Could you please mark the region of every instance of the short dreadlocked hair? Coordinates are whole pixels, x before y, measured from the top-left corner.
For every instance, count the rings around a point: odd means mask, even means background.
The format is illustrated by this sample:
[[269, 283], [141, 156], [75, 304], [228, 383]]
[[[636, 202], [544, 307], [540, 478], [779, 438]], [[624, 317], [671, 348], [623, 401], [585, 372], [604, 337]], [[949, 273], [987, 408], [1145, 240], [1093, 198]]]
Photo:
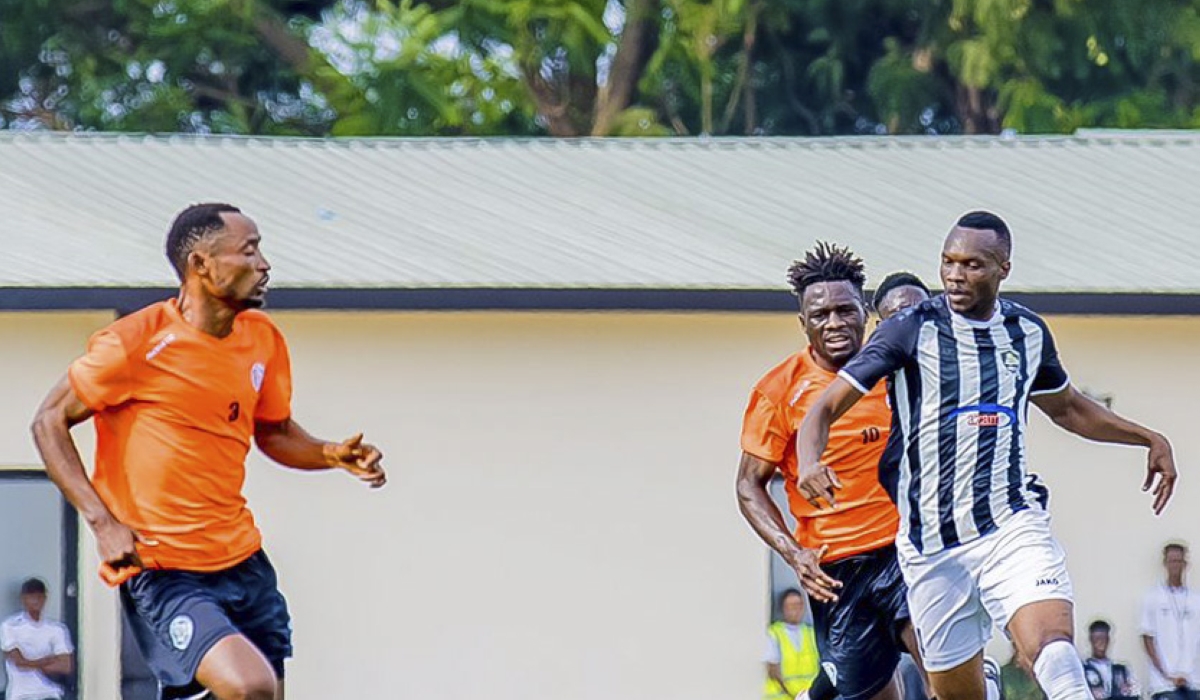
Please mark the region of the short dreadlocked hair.
[[788, 280], [792, 287], [793, 292], [802, 302], [804, 293], [809, 286], [820, 282], [849, 281], [862, 299], [866, 279], [863, 263], [850, 249], [825, 242], [818, 242], [816, 248], [806, 253], [804, 259], [795, 261], [788, 270]]
[[173, 221], [166, 240], [165, 249], [166, 255], [181, 281], [186, 277], [187, 259], [197, 243], [206, 237], [223, 229], [225, 224], [221, 217], [222, 213], [241, 213], [240, 209], [229, 204], [221, 203], [203, 203], [191, 205], [179, 213]]

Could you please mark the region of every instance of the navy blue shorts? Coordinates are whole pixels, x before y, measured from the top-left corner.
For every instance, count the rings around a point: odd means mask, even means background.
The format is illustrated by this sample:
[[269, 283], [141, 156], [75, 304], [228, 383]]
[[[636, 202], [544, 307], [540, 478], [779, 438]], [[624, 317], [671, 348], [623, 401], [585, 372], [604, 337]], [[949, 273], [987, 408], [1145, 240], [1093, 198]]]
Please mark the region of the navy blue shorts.
[[175, 570], [146, 570], [123, 584], [120, 591], [123, 610], [143, 657], [163, 688], [163, 697], [186, 697], [202, 690], [194, 679], [202, 657], [222, 638], [239, 633], [245, 636], [264, 654], [281, 680], [284, 675], [284, 660], [292, 655], [290, 617], [285, 600], [278, 588], [276, 573], [265, 553], [260, 550], [244, 561], [226, 570], [206, 573]]
[[863, 700], [876, 694], [891, 680], [904, 648], [899, 635], [900, 628], [909, 618], [905, 587], [899, 567], [894, 546], [889, 546], [822, 565], [822, 569], [831, 577], [843, 583], [838, 602], [828, 604], [813, 601], [812, 608], [816, 636], [823, 667], [844, 700]]

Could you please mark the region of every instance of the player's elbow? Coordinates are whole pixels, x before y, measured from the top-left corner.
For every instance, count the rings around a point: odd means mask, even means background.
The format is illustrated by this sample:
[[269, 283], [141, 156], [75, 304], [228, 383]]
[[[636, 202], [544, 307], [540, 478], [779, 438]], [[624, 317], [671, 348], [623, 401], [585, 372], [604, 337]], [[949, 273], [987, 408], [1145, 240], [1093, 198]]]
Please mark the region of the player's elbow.
[[44, 451], [46, 446], [57, 436], [69, 431], [69, 426], [64, 413], [61, 408], [55, 404], [48, 402], [42, 404], [36, 412], [30, 425], [30, 429], [35, 443], [39, 450]]
[[745, 511], [749, 503], [753, 501], [755, 496], [755, 492], [761, 488], [744, 474], [739, 474], [735, 486], [736, 494], [740, 510]]

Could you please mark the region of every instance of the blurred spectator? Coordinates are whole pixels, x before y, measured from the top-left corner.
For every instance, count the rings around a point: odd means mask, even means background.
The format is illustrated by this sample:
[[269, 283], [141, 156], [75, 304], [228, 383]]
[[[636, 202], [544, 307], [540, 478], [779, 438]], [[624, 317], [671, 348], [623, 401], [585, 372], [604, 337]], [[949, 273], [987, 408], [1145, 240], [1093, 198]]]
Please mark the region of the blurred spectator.
[[1108, 650], [1111, 638], [1111, 626], [1106, 620], [1094, 620], [1089, 627], [1090, 657], [1084, 661], [1085, 676], [1093, 696], [1097, 700], [1126, 697], [1139, 696], [1139, 691], [1136, 681], [1131, 671], [1126, 665], [1115, 663], [1108, 657]]
[[1019, 663], [1017, 650], [1014, 644], [1011, 657], [1009, 661], [1000, 668], [1003, 693], [1003, 700], [1046, 700], [1046, 697], [1028, 670]]
[[814, 631], [811, 625], [804, 623], [806, 605], [804, 596], [799, 590], [789, 589], [781, 594], [779, 603], [782, 619], [772, 624], [768, 631], [768, 640], [765, 658], [767, 679], [765, 683], [763, 695], [764, 700], [791, 700], [811, 686], [820, 669], [819, 658]]
[[1165, 584], [1152, 588], [1146, 597], [1142, 613], [1142, 638], [1149, 661], [1148, 676], [1148, 688], [1153, 700], [1169, 700], [1173, 698], [1192, 698], [1200, 676], [1197, 672], [1197, 663], [1200, 656], [1200, 599], [1184, 584], [1188, 550], [1185, 545], [1170, 542], [1163, 550], [1163, 561], [1166, 572]]
[[64, 687], [53, 679], [69, 676], [73, 671], [73, 650], [67, 629], [59, 623], [45, 619], [42, 613], [47, 599], [47, 589], [44, 581], [32, 577], [23, 583], [20, 590], [20, 598], [23, 610], [0, 623], [0, 645], [5, 655], [8, 684], [5, 696], [6, 700], [57, 700], [64, 697]]

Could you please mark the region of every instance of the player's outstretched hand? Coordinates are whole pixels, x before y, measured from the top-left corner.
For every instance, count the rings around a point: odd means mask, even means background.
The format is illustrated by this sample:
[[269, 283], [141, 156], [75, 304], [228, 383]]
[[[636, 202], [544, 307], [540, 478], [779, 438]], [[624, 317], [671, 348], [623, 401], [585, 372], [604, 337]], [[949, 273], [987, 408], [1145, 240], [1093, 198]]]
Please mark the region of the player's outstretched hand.
[[799, 491], [814, 508], [823, 508], [819, 500], [824, 499], [830, 507], [836, 508], [835, 489], [840, 489], [842, 484], [832, 469], [825, 465], [818, 463], [809, 468], [800, 467], [798, 471], [797, 486]]
[[824, 545], [818, 550], [801, 548], [790, 563], [796, 573], [801, 584], [811, 598], [823, 603], [832, 603], [838, 600], [837, 591], [842, 587], [842, 583], [832, 578], [821, 569], [819, 564], [821, 559], [828, 549], [828, 545]]
[[1144, 492], [1153, 489], [1152, 494], [1154, 498], [1153, 507], [1155, 513], [1160, 514], [1165, 508], [1172, 495], [1178, 476], [1171, 446], [1168, 440], [1164, 436], [1158, 435], [1151, 442], [1148, 453], [1147, 470], [1146, 478], [1142, 486]]
[[387, 481], [386, 473], [381, 464], [383, 454], [377, 447], [363, 442], [363, 434], [359, 433], [339, 443], [326, 444], [326, 459], [331, 467], [345, 469], [372, 488], [382, 487]]

